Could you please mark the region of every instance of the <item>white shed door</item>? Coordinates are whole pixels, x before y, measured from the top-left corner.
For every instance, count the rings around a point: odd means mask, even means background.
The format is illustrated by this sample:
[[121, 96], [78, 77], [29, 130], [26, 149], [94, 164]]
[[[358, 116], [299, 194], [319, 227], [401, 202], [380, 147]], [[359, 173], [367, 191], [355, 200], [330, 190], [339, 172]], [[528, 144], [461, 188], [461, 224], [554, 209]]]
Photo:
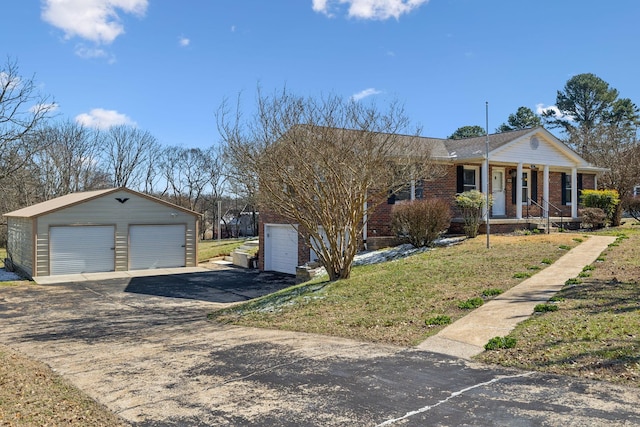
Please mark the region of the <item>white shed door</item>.
[[291, 274], [295, 274], [298, 263], [298, 234], [296, 229], [290, 225], [265, 225], [265, 270], [270, 271], [276, 271]]
[[67, 227], [51, 227], [49, 236], [50, 254], [50, 275], [56, 275], [115, 271], [115, 226], [69, 226]]
[[163, 268], [184, 267], [186, 264], [186, 225], [141, 225], [131, 226], [129, 230], [129, 269], [134, 270]]

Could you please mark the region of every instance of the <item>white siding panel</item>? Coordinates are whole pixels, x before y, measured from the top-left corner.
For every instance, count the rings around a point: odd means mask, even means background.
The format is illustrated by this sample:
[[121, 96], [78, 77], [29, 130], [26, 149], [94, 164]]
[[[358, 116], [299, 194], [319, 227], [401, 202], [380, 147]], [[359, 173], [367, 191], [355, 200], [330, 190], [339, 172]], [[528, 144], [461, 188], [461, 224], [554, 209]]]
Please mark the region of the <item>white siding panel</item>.
[[129, 241], [130, 265], [131, 270], [180, 267], [185, 267], [185, 235], [186, 225], [135, 225], [130, 227]]
[[290, 225], [265, 225], [265, 270], [276, 271], [291, 274], [295, 274], [298, 263], [298, 233], [296, 229]]
[[72, 274], [113, 271], [115, 266], [114, 251], [114, 240], [115, 226], [80, 226], [76, 227], [50, 227], [50, 263], [51, 275]]
[[575, 161], [570, 158], [564, 153], [553, 145], [542, 138], [538, 136], [539, 145], [535, 149], [531, 146], [529, 138], [517, 142], [513, 144], [497, 150], [491, 155], [491, 161], [496, 162], [517, 163], [522, 162], [527, 165], [548, 165], [554, 167], [571, 167], [576, 165]]
[[28, 274], [32, 276], [33, 266], [33, 223], [30, 218], [9, 217], [7, 221], [7, 255], [13, 262]]

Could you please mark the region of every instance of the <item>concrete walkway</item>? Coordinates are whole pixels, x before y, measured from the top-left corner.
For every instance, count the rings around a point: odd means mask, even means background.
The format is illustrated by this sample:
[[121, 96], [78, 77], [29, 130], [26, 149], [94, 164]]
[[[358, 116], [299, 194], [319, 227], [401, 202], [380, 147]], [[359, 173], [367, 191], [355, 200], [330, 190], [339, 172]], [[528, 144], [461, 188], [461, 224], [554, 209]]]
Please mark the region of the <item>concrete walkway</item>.
[[615, 238], [608, 236], [592, 236], [571, 250], [553, 264], [470, 313], [421, 343], [417, 348], [468, 359], [484, 351], [484, 346], [492, 337], [508, 335], [518, 323], [528, 318], [533, 312], [535, 305], [545, 302], [563, 287], [566, 280], [576, 277], [582, 271], [583, 267], [594, 262]]

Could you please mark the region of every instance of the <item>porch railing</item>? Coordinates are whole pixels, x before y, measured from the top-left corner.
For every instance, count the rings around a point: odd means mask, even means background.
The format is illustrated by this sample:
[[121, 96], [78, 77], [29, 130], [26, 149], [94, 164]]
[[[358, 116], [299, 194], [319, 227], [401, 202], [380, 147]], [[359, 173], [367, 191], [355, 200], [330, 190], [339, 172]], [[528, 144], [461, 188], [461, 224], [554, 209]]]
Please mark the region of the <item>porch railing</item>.
[[560, 216], [560, 224], [559, 226], [562, 230], [564, 227], [564, 215], [561, 209], [556, 206], [543, 198], [542, 197], [539, 203], [529, 197], [527, 205], [527, 218], [529, 222], [532, 217], [530, 214], [530, 206], [533, 205], [538, 207], [542, 215], [539, 219], [546, 219], [546, 228], [547, 234], [549, 234], [551, 225], [558, 226], [558, 224], [551, 222], [550, 217], [550, 208], [553, 208], [555, 210], [556, 216]]

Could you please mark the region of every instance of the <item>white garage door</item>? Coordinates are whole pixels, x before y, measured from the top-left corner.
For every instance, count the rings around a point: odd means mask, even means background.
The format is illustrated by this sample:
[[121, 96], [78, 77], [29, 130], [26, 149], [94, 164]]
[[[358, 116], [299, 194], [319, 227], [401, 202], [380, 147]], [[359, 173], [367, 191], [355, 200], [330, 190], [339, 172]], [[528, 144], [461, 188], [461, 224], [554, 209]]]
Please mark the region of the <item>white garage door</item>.
[[265, 270], [282, 272], [284, 273], [295, 274], [298, 263], [298, 234], [296, 229], [290, 225], [265, 225]]
[[115, 271], [115, 226], [70, 226], [68, 227], [51, 227], [49, 239], [50, 249], [50, 274], [55, 275]]
[[184, 267], [186, 264], [185, 258], [186, 258], [185, 246], [186, 242], [186, 225], [136, 225], [129, 228], [129, 269], [134, 270], [163, 268]]

